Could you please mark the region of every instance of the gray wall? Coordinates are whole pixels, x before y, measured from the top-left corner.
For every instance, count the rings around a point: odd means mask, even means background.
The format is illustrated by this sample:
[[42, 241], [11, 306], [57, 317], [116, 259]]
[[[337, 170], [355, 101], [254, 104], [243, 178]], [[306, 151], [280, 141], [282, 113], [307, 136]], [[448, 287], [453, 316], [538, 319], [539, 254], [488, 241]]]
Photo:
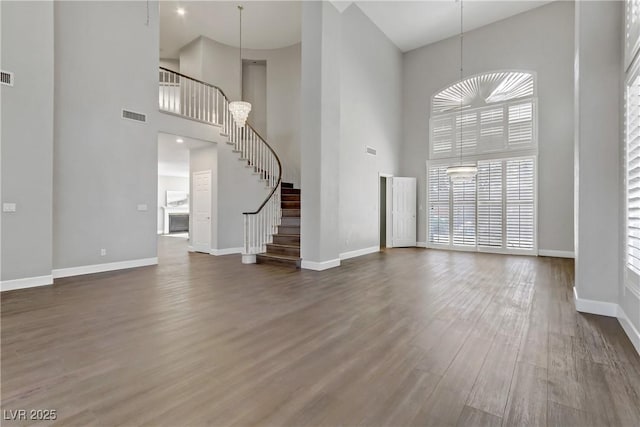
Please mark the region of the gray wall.
[[[400, 162], [402, 139], [402, 53], [369, 19], [356, 5], [352, 5], [341, 14], [342, 24], [340, 86], [340, 178], [339, 197], [340, 253], [379, 246], [379, 172], [398, 175]], [[377, 156], [371, 156], [365, 152], [366, 144], [377, 149]]]
[[266, 138], [267, 136], [267, 69], [265, 63], [249, 63], [245, 62], [243, 65], [243, 81], [242, 88], [244, 100], [251, 103], [252, 107], [250, 114], [251, 118], [250, 123], [259, 134]]
[[[243, 49], [243, 59], [265, 61], [267, 65], [266, 88], [266, 123], [267, 133], [262, 135], [277, 152], [283, 163], [285, 181], [300, 185], [300, 66], [301, 44], [296, 44], [285, 48], [269, 50], [261, 50]], [[220, 87], [232, 101], [240, 98], [240, 62], [238, 48], [226, 45], [201, 36], [180, 50], [180, 72]], [[254, 116], [250, 114], [248, 121], [254, 125]]]
[[179, 59], [165, 59], [161, 58], [159, 62], [160, 66], [176, 72], [180, 72], [180, 64]]
[[[55, 136], [54, 161], [54, 269], [156, 257], [157, 122], [157, 75], [159, 42], [157, 2], [150, 2], [150, 26], [146, 25], [147, 14], [145, 2], [55, 2]], [[124, 120], [120, 117], [122, 107], [149, 115], [147, 124]], [[137, 211], [137, 204], [147, 204], [148, 211]], [[101, 247], [107, 250], [107, 256], [100, 256]]]
[[619, 159], [620, 119], [619, 110], [622, 104], [620, 73], [622, 61], [622, 2], [585, 2], [577, 5], [575, 39], [576, 75], [575, 147], [577, 161], [575, 170], [576, 202], [576, 288], [580, 298], [618, 303], [619, 264], [618, 211], [619, 201]]
[[333, 5], [328, 2], [304, 2], [302, 6], [301, 110], [301, 255], [303, 259], [302, 268], [324, 269], [339, 264], [340, 242], [336, 232], [339, 228], [340, 131], [340, 62], [341, 24], [340, 15]]
[[[537, 74], [538, 100], [539, 157], [538, 168], [538, 247], [542, 250], [573, 251], [573, 86], [574, 6], [572, 2], [556, 2], [465, 34], [464, 70], [466, 76], [495, 70], [518, 69], [533, 71]], [[429, 135], [430, 99], [434, 93], [459, 79], [459, 39], [455, 37], [404, 54], [404, 141], [402, 175], [418, 177], [418, 241], [426, 241], [426, 190], [425, 161], [428, 157]]]
[[1, 250], [2, 254], [1, 281], [51, 275], [52, 260], [52, 175], [53, 133], [54, 49], [53, 2], [6, 2], [0, 3], [1, 15], [1, 69], [16, 73], [14, 87], [1, 86], [1, 184], [2, 202], [12, 202], [17, 204], [17, 213], [2, 213]]

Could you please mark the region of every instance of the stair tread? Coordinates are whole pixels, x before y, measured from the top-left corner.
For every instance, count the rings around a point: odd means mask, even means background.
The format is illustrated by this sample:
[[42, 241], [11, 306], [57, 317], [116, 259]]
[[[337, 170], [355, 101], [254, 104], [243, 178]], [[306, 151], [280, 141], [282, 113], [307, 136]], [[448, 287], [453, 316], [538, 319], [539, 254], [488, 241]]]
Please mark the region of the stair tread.
[[261, 254], [257, 254], [257, 256], [262, 257], [277, 259], [289, 260], [294, 261], [298, 261], [302, 258], [295, 256], [281, 254], [265, 253], [259, 253]]
[[273, 243], [267, 243], [267, 246], [272, 246], [280, 248], [293, 249], [299, 249], [300, 247], [300, 245], [291, 244]]

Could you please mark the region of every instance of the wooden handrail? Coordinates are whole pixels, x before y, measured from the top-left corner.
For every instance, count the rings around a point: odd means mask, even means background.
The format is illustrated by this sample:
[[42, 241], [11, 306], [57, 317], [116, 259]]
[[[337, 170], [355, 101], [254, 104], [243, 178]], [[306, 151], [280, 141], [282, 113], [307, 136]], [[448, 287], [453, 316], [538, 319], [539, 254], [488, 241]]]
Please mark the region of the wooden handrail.
[[[278, 164], [279, 174], [276, 184], [260, 206], [254, 212], [243, 212], [243, 215], [255, 215], [259, 213], [269, 201], [280, 185], [282, 181], [282, 166], [281, 161], [276, 152], [266, 140], [247, 122], [246, 124], [267, 147], [274, 156]], [[159, 69], [177, 75], [181, 77], [195, 82], [212, 88], [220, 92], [226, 101], [231, 102], [222, 89], [214, 85], [194, 78], [164, 67], [159, 66]]]

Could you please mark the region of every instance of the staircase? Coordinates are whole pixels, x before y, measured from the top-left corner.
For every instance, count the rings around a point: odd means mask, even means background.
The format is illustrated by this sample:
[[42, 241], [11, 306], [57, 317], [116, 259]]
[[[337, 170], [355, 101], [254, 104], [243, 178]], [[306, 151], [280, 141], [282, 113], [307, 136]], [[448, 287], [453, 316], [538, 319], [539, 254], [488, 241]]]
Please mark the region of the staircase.
[[159, 73], [159, 107], [160, 111], [219, 127], [221, 135], [225, 137], [233, 149], [259, 179], [267, 185], [269, 193], [256, 210], [243, 213], [244, 221], [244, 242], [242, 256], [242, 263], [273, 263], [300, 268], [300, 190], [294, 189], [292, 184], [282, 183], [283, 171], [280, 159], [275, 151], [257, 131], [247, 123], [241, 128], [235, 124], [229, 110], [229, 99], [220, 88], [160, 66]]
[[292, 267], [299, 269], [301, 264], [300, 251], [300, 223], [301, 193], [299, 189], [293, 188], [293, 184], [287, 183], [281, 183], [281, 209], [282, 215], [280, 224], [277, 233], [272, 236], [272, 243], [266, 243], [266, 252], [262, 253], [256, 255], [256, 263], [261, 264], [272, 264]]

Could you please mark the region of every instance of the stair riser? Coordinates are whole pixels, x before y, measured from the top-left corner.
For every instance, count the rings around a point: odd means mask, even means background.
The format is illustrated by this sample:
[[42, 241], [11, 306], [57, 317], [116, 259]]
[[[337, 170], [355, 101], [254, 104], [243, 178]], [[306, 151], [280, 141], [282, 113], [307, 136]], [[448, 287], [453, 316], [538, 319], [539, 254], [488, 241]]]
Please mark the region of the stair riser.
[[284, 236], [274, 235], [273, 238], [273, 243], [278, 244], [291, 245], [295, 245], [299, 246], [300, 244], [300, 237], [298, 236]]
[[300, 233], [300, 227], [295, 227], [281, 226], [279, 227], [278, 228], [278, 233], [281, 234], [292, 234], [299, 235]]
[[293, 188], [293, 184], [291, 183], [282, 182], [281, 185], [282, 188]]
[[293, 256], [300, 257], [300, 249], [299, 247], [295, 248], [288, 248], [267, 244], [267, 254], [273, 254]]
[[283, 217], [281, 221], [281, 225], [283, 226], [287, 226], [300, 227], [301, 223], [299, 217]]
[[285, 195], [286, 194], [291, 194], [300, 195], [300, 189], [282, 188], [281, 190], [281, 194]]
[[300, 217], [300, 209], [282, 209], [282, 216], [285, 217]]
[[284, 201], [295, 201], [300, 202], [300, 195], [298, 194], [282, 194], [281, 196], [281, 200]]
[[286, 209], [299, 209], [301, 208], [301, 204], [300, 201], [281, 201], [281, 208]]
[[297, 269], [300, 269], [300, 261], [288, 260], [279, 260], [270, 258], [262, 257], [260, 255], [256, 255], [256, 264], [268, 264], [281, 266], [285, 266]]

